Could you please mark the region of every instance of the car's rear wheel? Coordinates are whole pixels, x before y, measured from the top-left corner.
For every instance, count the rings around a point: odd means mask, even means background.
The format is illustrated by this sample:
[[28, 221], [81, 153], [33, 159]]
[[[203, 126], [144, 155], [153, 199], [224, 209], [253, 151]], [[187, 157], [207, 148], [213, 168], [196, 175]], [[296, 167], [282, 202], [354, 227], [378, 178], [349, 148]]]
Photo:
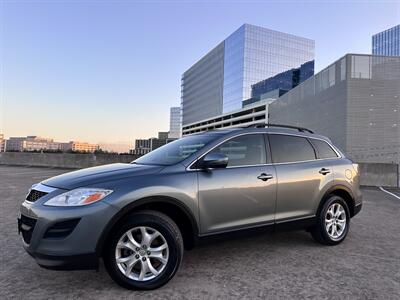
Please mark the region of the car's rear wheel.
[[329, 245], [334, 245], [338, 244], [344, 240], [349, 230], [350, 222], [350, 216], [348, 207], [345, 201], [341, 197], [334, 195], [330, 195], [324, 203], [318, 214], [317, 219], [317, 223], [311, 230], [312, 237], [318, 242], [322, 244]]
[[105, 253], [104, 260], [106, 268], [113, 280], [122, 286], [129, 289], [151, 290], [159, 287], [165, 284], [173, 277], [180, 265], [183, 253], [183, 242], [181, 234], [176, 224], [167, 215], [154, 211], [140, 211], [129, 216], [123, 224], [117, 229], [113, 233]]

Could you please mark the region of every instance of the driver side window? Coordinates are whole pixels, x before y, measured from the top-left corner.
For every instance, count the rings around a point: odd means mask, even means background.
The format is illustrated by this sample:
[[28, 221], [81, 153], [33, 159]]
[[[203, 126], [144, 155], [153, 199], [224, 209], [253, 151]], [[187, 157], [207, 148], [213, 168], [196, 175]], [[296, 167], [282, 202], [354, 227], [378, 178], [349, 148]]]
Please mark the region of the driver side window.
[[266, 150], [264, 136], [261, 134], [249, 134], [230, 139], [219, 146], [212, 151], [213, 153], [217, 152], [225, 154], [228, 158], [228, 167], [243, 166], [248, 166], [262, 164], [266, 164], [267, 161], [266, 156]]

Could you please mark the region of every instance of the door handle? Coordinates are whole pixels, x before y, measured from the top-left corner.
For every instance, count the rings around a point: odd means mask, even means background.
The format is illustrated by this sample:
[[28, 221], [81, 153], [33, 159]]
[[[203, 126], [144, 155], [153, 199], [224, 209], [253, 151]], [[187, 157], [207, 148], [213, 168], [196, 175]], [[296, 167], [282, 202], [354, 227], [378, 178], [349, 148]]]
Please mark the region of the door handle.
[[330, 170], [326, 168], [322, 168], [319, 172], [320, 174], [325, 175], [331, 172], [330, 171]]
[[257, 178], [263, 181], [267, 181], [268, 179], [272, 179], [273, 177], [273, 175], [271, 174], [261, 173], [263, 174], [260, 174]]

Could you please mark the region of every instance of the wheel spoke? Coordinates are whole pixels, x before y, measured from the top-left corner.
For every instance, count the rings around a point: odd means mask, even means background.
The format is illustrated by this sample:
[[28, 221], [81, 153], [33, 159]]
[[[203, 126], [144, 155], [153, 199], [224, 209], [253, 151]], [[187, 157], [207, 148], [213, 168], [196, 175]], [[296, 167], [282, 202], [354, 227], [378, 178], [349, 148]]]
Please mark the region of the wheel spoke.
[[335, 237], [337, 233], [336, 226], [337, 225], [333, 225], [332, 228], [332, 236]]
[[326, 228], [329, 233], [330, 228], [331, 229], [333, 225], [333, 224], [331, 221], [330, 223], [326, 224]]
[[148, 233], [145, 227], [140, 227], [140, 229], [142, 236], [141, 245], [145, 245], [149, 246], [149, 243], [151, 239], [152, 235]]
[[128, 231], [127, 234], [128, 240], [129, 238], [130, 243], [132, 243], [132, 244], [136, 249], [136, 247], [140, 247], [140, 245], [134, 238], [132, 234], [132, 231]]
[[133, 251], [135, 251], [135, 247], [132, 243], [128, 242], [127, 243], [121, 242], [120, 241], [117, 245], [117, 248], [124, 248], [129, 249]]
[[129, 265], [126, 267], [125, 274], [128, 278], [131, 274], [131, 270], [132, 272], [133, 265]]
[[335, 217], [337, 217], [341, 216], [344, 211], [341, 207], [339, 207], [336, 212]]
[[142, 281], [145, 277], [145, 276], [149, 270], [148, 269], [148, 264], [146, 262], [142, 261], [141, 262], [141, 272], [140, 270], [139, 280]]
[[150, 247], [151, 244], [158, 236], [159, 238], [160, 234], [159, 232], [154, 232], [154, 233], [150, 235], [148, 246]]
[[156, 276], [160, 273], [153, 267], [153, 266], [150, 259], [148, 259], [147, 262], [148, 268], [151, 273]]
[[118, 258], [116, 259], [117, 263], [125, 263], [131, 260], [133, 259], [131, 258], [134, 258], [132, 255], [131, 256], [123, 257]]
[[330, 207], [327, 212], [327, 216], [328, 214], [331, 218], [333, 215], [333, 207]]
[[162, 263], [165, 264], [167, 263], [167, 259], [163, 257], [163, 255], [161, 251], [159, 252], [151, 252], [151, 255], [150, 253], [149, 257], [154, 258], [158, 260]]
[[159, 252], [167, 248], [168, 247], [166, 243], [163, 244], [155, 248], [149, 248], [149, 251], [154, 252]]

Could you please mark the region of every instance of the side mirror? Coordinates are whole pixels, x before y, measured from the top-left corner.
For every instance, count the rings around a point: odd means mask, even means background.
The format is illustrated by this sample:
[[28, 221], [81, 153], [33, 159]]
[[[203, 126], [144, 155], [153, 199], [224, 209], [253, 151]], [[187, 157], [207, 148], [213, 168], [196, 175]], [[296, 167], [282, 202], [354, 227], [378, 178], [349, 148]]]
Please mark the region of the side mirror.
[[226, 168], [228, 164], [228, 158], [225, 154], [217, 152], [213, 152], [215, 153], [210, 153], [205, 156], [202, 160], [201, 163], [201, 167], [205, 169], [214, 168]]

